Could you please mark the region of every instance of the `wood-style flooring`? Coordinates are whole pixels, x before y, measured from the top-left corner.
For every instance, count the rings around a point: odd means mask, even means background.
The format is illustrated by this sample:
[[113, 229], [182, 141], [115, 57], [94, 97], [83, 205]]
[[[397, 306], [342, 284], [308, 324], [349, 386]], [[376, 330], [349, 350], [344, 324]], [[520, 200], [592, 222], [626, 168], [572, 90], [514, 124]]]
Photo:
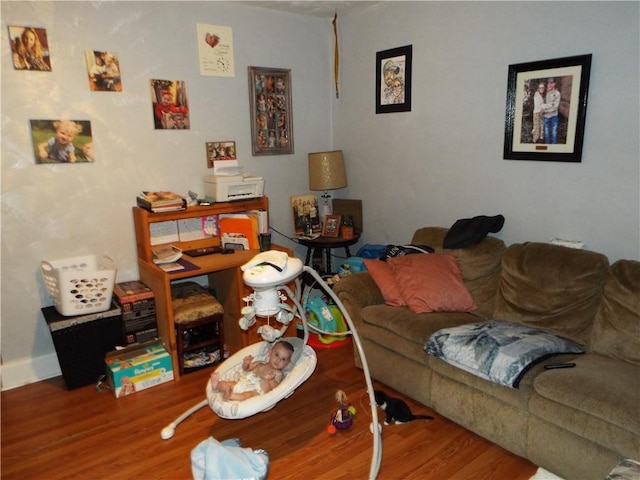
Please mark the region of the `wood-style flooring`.
[[[195, 446], [210, 436], [219, 440], [239, 438], [243, 446], [268, 451], [271, 461], [269, 479], [368, 479], [372, 452], [371, 417], [363, 372], [354, 367], [351, 346], [318, 350], [318, 367], [312, 376], [289, 398], [281, 401], [270, 411], [241, 420], [226, 420], [218, 417], [206, 406], [184, 421], [170, 440], [161, 440], [160, 431], [181, 413], [204, 398], [204, 388], [211, 370], [202, 370], [186, 375], [179, 381], [164, 384], [117, 400], [109, 391], [98, 392], [93, 386], [67, 391], [61, 376], [1, 393], [1, 476], [2, 480], [111, 479], [157, 479], [178, 480], [191, 478], [190, 453]], [[378, 479], [422, 479], [527, 480], [537, 471], [535, 466], [436, 414], [427, 408], [375, 382], [375, 387], [405, 399], [416, 413], [433, 414], [437, 419], [429, 421], [421, 420], [408, 424], [385, 426], [383, 432], [383, 457]], [[344, 390], [357, 410], [354, 426], [349, 430], [330, 436], [327, 432], [331, 411], [337, 406], [333, 396], [338, 389]]]

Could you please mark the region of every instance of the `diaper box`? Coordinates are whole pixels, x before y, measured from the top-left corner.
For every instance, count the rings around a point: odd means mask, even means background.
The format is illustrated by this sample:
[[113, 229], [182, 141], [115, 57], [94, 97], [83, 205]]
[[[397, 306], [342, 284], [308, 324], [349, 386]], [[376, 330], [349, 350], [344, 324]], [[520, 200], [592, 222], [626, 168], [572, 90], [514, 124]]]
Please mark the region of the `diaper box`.
[[170, 381], [174, 379], [171, 356], [158, 342], [147, 342], [149, 343], [134, 346], [108, 353], [105, 357], [107, 377], [115, 395], [118, 398]]

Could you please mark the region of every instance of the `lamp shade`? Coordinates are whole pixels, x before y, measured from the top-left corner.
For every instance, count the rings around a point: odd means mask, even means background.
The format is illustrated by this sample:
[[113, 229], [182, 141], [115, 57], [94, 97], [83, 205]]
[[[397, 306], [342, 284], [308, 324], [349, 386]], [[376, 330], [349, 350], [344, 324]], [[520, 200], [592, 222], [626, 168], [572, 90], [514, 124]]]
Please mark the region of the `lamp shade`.
[[310, 190], [332, 190], [346, 187], [347, 183], [342, 151], [339, 150], [335, 151], [310, 153], [308, 156], [309, 180], [309, 186]]

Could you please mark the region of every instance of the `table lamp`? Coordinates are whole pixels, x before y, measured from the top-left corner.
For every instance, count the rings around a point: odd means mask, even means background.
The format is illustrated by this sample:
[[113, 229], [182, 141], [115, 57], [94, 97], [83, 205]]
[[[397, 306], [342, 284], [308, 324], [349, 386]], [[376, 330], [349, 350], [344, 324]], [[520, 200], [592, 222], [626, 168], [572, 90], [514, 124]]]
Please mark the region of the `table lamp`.
[[320, 213], [323, 224], [327, 215], [331, 215], [332, 211], [328, 201], [330, 197], [328, 190], [333, 190], [346, 187], [347, 183], [342, 151], [337, 149], [336, 151], [320, 152], [311, 153], [308, 155], [309, 185], [310, 190], [323, 190], [325, 194], [321, 195], [324, 200]]

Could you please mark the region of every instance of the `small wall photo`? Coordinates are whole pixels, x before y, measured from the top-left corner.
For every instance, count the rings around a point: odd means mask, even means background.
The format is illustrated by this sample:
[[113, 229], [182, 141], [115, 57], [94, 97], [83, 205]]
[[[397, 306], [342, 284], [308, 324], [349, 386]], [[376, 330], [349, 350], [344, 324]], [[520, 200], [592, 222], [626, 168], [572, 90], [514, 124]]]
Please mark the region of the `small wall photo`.
[[153, 106], [154, 124], [155, 129], [190, 129], [190, 124], [187, 94], [185, 81], [152, 79], [150, 82], [151, 94]]
[[30, 120], [32, 138], [36, 162], [38, 164], [65, 163], [86, 163], [95, 161], [91, 125], [90, 121], [80, 120]]
[[89, 83], [91, 91], [101, 91], [122, 92], [122, 86], [119, 60], [117, 53], [87, 50], [85, 53], [86, 58]]
[[46, 29], [23, 26], [8, 26], [13, 65], [16, 70], [51, 71], [51, 63], [48, 43]]

